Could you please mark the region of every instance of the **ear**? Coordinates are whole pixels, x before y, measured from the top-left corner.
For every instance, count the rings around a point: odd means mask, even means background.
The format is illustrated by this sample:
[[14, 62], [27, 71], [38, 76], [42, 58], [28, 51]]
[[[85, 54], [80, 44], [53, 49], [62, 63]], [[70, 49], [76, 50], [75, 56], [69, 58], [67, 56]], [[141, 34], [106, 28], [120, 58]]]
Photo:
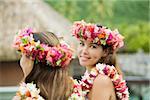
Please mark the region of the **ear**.
[[103, 52], [103, 53], [102, 57], [106, 57], [108, 54], [109, 50], [108, 49], [104, 49]]

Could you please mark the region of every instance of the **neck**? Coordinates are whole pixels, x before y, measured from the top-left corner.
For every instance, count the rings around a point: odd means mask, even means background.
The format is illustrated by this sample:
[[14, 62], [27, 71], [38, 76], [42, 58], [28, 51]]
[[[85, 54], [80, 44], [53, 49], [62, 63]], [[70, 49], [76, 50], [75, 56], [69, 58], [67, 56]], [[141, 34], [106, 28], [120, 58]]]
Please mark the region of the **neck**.
[[86, 66], [86, 69], [89, 73], [92, 69], [92, 68], [96, 67], [94, 65], [92, 66]]

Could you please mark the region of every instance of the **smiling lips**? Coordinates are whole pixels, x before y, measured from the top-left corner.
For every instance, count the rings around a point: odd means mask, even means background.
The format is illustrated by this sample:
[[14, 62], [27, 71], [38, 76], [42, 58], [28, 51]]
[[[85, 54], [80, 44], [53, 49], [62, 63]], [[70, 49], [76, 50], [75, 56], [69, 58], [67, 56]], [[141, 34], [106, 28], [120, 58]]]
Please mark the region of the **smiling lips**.
[[90, 57], [84, 56], [80, 56], [80, 58], [82, 61], [86, 61], [90, 59]]

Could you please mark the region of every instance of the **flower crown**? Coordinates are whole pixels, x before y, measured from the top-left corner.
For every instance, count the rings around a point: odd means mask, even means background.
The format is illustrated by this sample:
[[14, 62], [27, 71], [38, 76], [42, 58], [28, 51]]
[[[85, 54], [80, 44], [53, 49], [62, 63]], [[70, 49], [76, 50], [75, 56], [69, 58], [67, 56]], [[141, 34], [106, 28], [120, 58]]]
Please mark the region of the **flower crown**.
[[93, 43], [97, 43], [98, 45], [102, 45], [106, 46], [104, 45], [113, 46], [111, 47], [115, 50], [117, 48], [119, 48], [123, 46], [124, 44], [123, 39], [124, 37], [120, 34], [119, 33], [117, 29], [116, 29], [112, 31], [109, 29], [103, 26], [98, 27], [96, 24], [86, 23], [86, 22], [82, 20], [83, 21], [78, 21], [74, 22], [72, 29], [72, 33], [74, 37], [75, 35], [75, 37], [80, 40], [81, 39], [87, 40], [93, 42]]
[[14, 49], [15, 48], [22, 53], [27, 54], [25, 55], [29, 57], [33, 60], [35, 60], [39, 62], [46, 62], [46, 64], [51, 65], [53, 67], [57, 66], [62, 67], [66, 67], [64, 66], [68, 65], [72, 58], [72, 53], [73, 53], [72, 51], [67, 44], [63, 42], [56, 46], [48, 46], [48, 44], [40, 43], [40, 40], [39, 40], [36, 42], [33, 37], [33, 34], [41, 34], [39, 33], [33, 33], [32, 29], [30, 28], [26, 28], [24, 29], [19, 31], [16, 36], [14, 40], [13, 47], [14, 45]]
[[40, 91], [41, 90], [36, 88], [36, 84], [31, 83], [27, 83], [27, 84], [23, 82], [22, 83], [21, 82], [18, 90], [16, 94], [16, 96], [14, 96], [12, 100], [44, 100], [44, 98], [39, 95]]

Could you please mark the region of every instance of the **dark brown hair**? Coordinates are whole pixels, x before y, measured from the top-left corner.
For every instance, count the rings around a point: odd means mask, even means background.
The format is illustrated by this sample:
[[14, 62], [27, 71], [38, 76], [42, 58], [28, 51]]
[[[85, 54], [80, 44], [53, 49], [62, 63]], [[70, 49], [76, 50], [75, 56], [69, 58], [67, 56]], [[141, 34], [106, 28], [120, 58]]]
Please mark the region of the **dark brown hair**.
[[106, 46], [102, 45], [101, 45], [103, 50], [105, 54], [102, 58], [101, 56], [101, 59], [97, 62], [102, 63], [104, 63], [109, 65], [113, 65], [117, 70], [119, 74], [122, 74], [122, 72], [119, 66], [118, 65], [116, 55], [116, 53], [111, 46], [105, 45]]
[[[36, 84], [37, 84], [38, 88], [40, 88], [40, 95], [47, 100], [64, 100], [68, 99], [69, 95], [71, 94], [72, 88], [72, 81], [71, 81], [69, 76], [68, 69], [67, 67], [63, 68], [57, 67], [57, 65], [54, 69], [52, 66], [48, 65], [44, 62], [34, 62], [34, 65], [32, 70], [29, 75], [25, 78], [25, 82], [28, 83], [28, 82], [32, 82]], [[53, 33], [49, 32], [44, 32], [46, 33], [41, 33], [33, 34], [33, 36], [35, 40], [36, 41], [40, 40], [41, 43], [44, 43], [49, 45], [50, 46], [54, 46], [59, 44], [59, 40]]]

